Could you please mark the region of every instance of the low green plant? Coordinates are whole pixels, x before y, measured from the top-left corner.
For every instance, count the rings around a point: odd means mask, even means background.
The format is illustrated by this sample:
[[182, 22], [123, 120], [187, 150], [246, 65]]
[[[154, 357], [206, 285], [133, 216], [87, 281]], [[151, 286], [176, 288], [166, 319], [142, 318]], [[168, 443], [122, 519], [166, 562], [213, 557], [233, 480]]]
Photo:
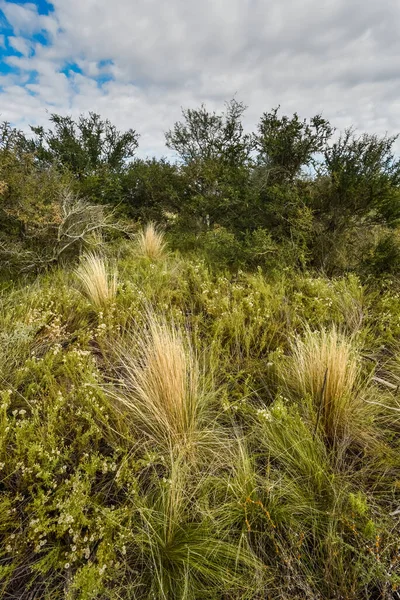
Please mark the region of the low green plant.
[[[75, 269], [61, 266], [35, 278], [20, 278], [2, 288], [0, 306], [0, 539], [0, 596], [17, 599], [71, 600], [175, 598], [226, 600], [347, 598], [351, 600], [393, 597], [399, 588], [398, 514], [400, 482], [396, 325], [398, 302], [395, 280], [380, 290], [352, 275], [335, 279], [292, 270], [220, 271], [201, 258], [170, 253], [162, 260], [151, 261], [139, 255], [130, 240], [105, 247], [109, 260], [93, 255], [100, 274], [100, 293], [90, 297], [78, 292]], [[118, 294], [109, 294], [109, 280], [113, 265], [118, 268]]]

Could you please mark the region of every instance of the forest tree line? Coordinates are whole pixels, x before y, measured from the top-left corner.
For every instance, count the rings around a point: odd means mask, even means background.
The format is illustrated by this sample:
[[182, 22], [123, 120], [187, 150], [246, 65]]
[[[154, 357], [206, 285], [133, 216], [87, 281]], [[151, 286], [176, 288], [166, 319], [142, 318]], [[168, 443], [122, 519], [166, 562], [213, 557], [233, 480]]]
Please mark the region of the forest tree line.
[[167, 229], [177, 248], [188, 250], [201, 247], [211, 261], [233, 269], [261, 267], [266, 269], [279, 266], [321, 270], [331, 276], [353, 270], [364, 276], [396, 271], [400, 263], [400, 244], [397, 231], [400, 215], [400, 162], [395, 153], [396, 136], [377, 136], [348, 129], [340, 134], [321, 114], [305, 120], [296, 115], [286, 116], [277, 108], [263, 114], [254, 133], [246, 133], [243, 126], [244, 104], [232, 99], [221, 113], [209, 111], [206, 106], [182, 111], [182, 118], [165, 135], [167, 148], [175, 154], [176, 160], [136, 157], [140, 135], [133, 129], [121, 132], [108, 120], [93, 112], [74, 120], [71, 116], [51, 115], [49, 128], [33, 127], [28, 135], [4, 122], [0, 132], [0, 249], [3, 265], [15, 269], [26, 263], [35, 269], [61, 257], [52, 253], [43, 255], [43, 248], [54, 246], [62, 219], [68, 216], [64, 196], [79, 198], [90, 207], [109, 205], [121, 219], [133, 222], [155, 221]]

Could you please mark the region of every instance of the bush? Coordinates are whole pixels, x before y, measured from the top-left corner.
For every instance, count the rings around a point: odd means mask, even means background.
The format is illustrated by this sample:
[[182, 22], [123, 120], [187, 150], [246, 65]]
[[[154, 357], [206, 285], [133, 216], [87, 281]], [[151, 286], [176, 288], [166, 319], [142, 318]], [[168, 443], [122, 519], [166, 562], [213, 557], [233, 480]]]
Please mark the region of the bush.
[[21, 172], [19, 163], [15, 164], [15, 156], [3, 176], [3, 191], [0, 217], [3, 223], [3, 231], [0, 235], [0, 252], [2, 259], [2, 270], [34, 271], [42, 270], [63, 261], [73, 260], [86, 248], [96, 247], [102, 244], [102, 235], [119, 234], [125, 233], [128, 228], [114, 220], [111, 211], [104, 206], [91, 204], [75, 195], [65, 184], [65, 180], [52, 170], [38, 171], [32, 162], [27, 158], [26, 173]]
[[391, 232], [387, 232], [380, 237], [371, 255], [363, 260], [361, 264], [366, 273], [378, 277], [389, 274], [390, 275], [394, 275], [400, 273], [400, 240], [398, 234]]

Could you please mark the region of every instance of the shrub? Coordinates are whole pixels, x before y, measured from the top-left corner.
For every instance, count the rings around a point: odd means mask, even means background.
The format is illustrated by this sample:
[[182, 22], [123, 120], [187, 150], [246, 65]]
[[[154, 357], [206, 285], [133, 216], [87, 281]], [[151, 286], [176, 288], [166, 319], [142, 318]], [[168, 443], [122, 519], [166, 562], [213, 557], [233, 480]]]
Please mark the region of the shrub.
[[202, 244], [207, 261], [215, 270], [226, 268], [238, 268], [243, 262], [243, 252], [239, 241], [234, 234], [222, 227], [217, 227], [205, 233], [202, 240]]
[[366, 272], [377, 277], [387, 274], [392, 275], [399, 273], [400, 267], [400, 237], [393, 232], [386, 232], [386, 234], [382, 235], [375, 246], [372, 253], [363, 260], [361, 265]]

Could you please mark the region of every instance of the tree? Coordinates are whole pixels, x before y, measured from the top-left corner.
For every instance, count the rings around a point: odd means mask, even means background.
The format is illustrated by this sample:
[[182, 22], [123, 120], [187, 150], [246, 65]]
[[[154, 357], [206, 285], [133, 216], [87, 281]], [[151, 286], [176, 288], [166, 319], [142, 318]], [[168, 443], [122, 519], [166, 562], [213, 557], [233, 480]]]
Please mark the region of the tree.
[[292, 117], [278, 115], [279, 107], [263, 114], [258, 125], [258, 133], [254, 135], [254, 146], [259, 153], [251, 174], [252, 194], [247, 196], [254, 199], [247, 212], [251, 224], [249, 228], [261, 227], [270, 232], [271, 237], [290, 258], [291, 262], [305, 266], [309, 253], [308, 247], [313, 227], [313, 216], [311, 205], [313, 182], [312, 173], [307, 177], [302, 176], [303, 169], [317, 166], [318, 154], [322, 152], [333, 133], [333, 129], [328, 122], [319, 115], [312, 117], [309, 121], [300, 119], [296, 112]]
[[56, 114], [51, 115], [50, 120], [55, 128], [46, 130], [42, 127], [30, 127], [37, 136], [35, 142], [38, 160], [45, 164], [54, 164], [73, 173], [76, 177], [81, 178], [92, 175], [102, 168], [109, 170], [114, 173], [120, 171], [128, 159], [133, 157], [138, 144], [138, 135], [132, 128], [122, 133], [107, 119], [101, 119], [100, 115], [90, 112], [88, 116], [80, 115], [76, 122], [71, 116], [63, 116]]
[[365, 254], [375, 247], [380, 256], [377, 264], [382, 262], [382, 254], [386, 251], [389, 263], [393, 239], [388, 242], [393, 234], [392, 230], [400, 221], [400, 162], [395, 156], [394, 151], [395, 137], [366, 134], [356, 135], [352, 129], [348, 129], [332, 144], [325, 149], [320, 172], [314, 183], [311, 205], [314, 217], [314, 237], [312, 245], [313, 265], [323, 269], [330, 274], [337, 273], [347, 269], [358, 268], [366, 258]]
[[243, 132], [242, 117], [246, 108], [244, 104], [233, 99], [226, 104], [226, 111], [220, 114], [208, 111], [203, 103], [199, 109], [182, 109], [184, 121], [175, 123], [174, 128], [165, 134], [167, 147], [177, 152], [183, 162], [187, 164], [198, 161], [221, 161], [226, 164], [232, 166], [240, 165], [247, 160], [251, 151], [251, 138]]
[[316, 207], [327, 222], [328, 229], [334, 230], [348, 227], [356, 222], [378, 223], [388, 225], [396, 225], [400, 217], [400, 160], [395, 157], [393, 148], [398, 136], [379, 136], [369, 134], [355, 135], [353, 129], [347, 129], [337, 141], [325, 150], [324, 157], [325, 178], [321, 179], [325, 193], [320, 193]]
[[182, 161], [181, 174], [184, 181], [185, 194], [183, 199], [181, 212], [186, 222], [191, 223], [194, 228], [207, 229], [218, 223], [234, 227], [238, 226], [238, 219], [244, 206], [243, 197], [247, 190], [247, 183], [249, 176], [251, 145], [251, 136], [244, 133], [242, 122], [242, 117], [246, 108], [244, 104], [233, 99], [227, 103], [225, 111], [219, 114], [208, 111], [204, 105], [197, 109], [182, 110], [184, 121], [175, 123], [174, 128], [166, 133], [166, 143], [169, 148], [176, 151]]
[[4, 156], [4, 153], [11, 153], [15, 156], [21, 157], [28, 153], [35, 153], [35, 145], [33, 140], [28, 139], [22, 131], [14, 127], [13, 128], [9, 122], [5, 121], [0, 124], [0, 151]]
[[329, 139], [333, 133], [333, 129], [327, 120], [323, 119], [321, 115], [317, 115], [308, 120], [300, 120], [296, 112], [291, 118], [287, 116], [278, 116], [279, 106], [270, 112], [265, 112], [262, 116], [258, 128], [258, 133], [254, 138], [255, 146], [258, 151], [258, 164], [267, 169], [264, 174], [275, 181], [292, 180], [300, 174], [302, 168], [316, 165], [316, 154], [323, 152]]
[[153, 159], [136, 159], [130, 163], [121, 179], [123, 201], [127, 214], [132, 217], [147, 220], [164, 220], [169, 213], [176, 215], [180, 209], [185, 197], [184, 182], [177, 165], [169, 163], [165, 158]]

